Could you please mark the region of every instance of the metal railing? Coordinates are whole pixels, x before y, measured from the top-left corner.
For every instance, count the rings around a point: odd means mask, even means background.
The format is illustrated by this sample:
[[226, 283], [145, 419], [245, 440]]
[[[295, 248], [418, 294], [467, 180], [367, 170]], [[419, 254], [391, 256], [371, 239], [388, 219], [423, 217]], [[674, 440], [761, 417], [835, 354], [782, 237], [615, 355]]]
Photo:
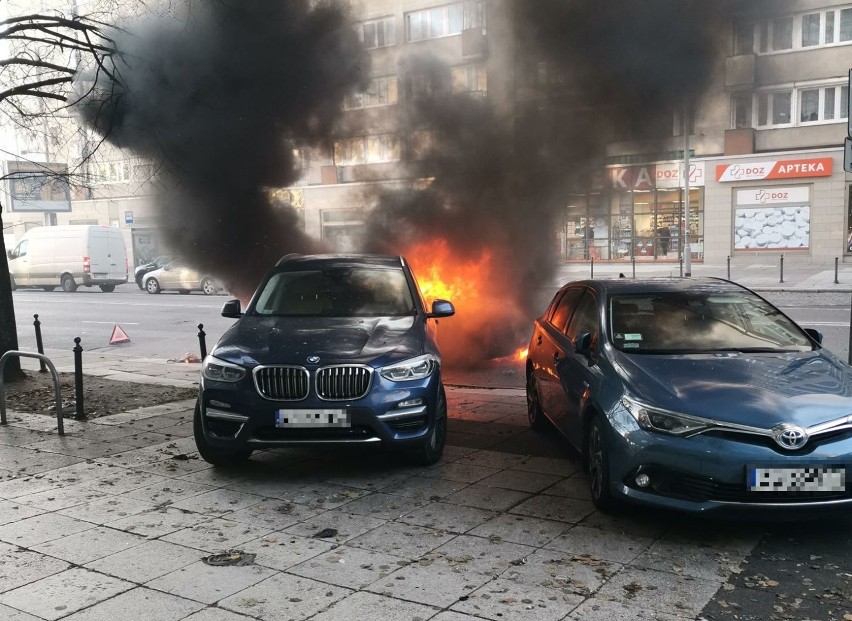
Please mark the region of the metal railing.
[[61, 397], [59, 376], [54, 365], [45, 355], [41, 354], [14, 350], [11, 350], [4, 353], [0, 358], [0, 425], [7, 425], [4, 375], [5, 365], [8, 359], [14, 356], [34, 358], [38, 359], [46, 364], [51, 373], [54, 384], [56, 404], [56, 411], [58, 431], [58, 435], [64, 435], [63, 416]]

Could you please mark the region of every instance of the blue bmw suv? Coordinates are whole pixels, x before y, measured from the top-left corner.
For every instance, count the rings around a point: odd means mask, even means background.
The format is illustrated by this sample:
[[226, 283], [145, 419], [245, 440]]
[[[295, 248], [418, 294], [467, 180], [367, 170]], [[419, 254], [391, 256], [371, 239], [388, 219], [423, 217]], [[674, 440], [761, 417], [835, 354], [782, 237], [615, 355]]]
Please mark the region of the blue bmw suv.
[[203, 362], [200, 393], [194, 416], [194, 436], [201, 457], [213, 465], [233, 465], [248, 459], [255, 449], [286, 447], [372, 444], [408, 450], [424, 465], [439, 461], [446, 441], [447, 407], [441, 376], [441, 359], [436, 340], [437, 319], [455, 314], [451, 302], [436, 299], [427, 311], [412, 271], [403, 257], [371, 255], [287, 255], [267, 274], [243, 313], [239, 300], [227, 301], [221, 315], [238, 319]]

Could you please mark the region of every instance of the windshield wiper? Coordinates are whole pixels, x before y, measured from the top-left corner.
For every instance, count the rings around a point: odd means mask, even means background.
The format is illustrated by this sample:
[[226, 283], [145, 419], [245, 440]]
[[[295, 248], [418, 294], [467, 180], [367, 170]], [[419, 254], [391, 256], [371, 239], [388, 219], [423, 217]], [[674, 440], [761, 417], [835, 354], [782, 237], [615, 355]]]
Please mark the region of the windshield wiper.
[[725, 347], [723, 348], [715, 348], [704, 350], [696, 350], [696, 353], [736, 352], [741, 353], [786, 353], [797, 352], [801, 350], [795, 349], [774, 348], [764, 347]]

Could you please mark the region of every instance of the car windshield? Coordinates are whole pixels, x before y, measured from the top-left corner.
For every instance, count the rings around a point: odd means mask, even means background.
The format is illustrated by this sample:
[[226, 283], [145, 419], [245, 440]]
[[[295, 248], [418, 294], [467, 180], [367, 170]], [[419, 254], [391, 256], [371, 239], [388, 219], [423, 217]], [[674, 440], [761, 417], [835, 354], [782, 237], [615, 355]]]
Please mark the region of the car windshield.
[[258, 297], [254, 312], [260, 315], [287, 316], [328, 316], [335, 317], [412, 315], [415, 309], [412, 295], [403, 271], [398, 269], [347, 267], [308, 271], [289, 271], [276, 273], [268, 281]]
[[732, 351], [752, 352], [809, 351], [814, 347], [806, 335], [777, 309], [762, 299], [747, 292], [657, 292], [611, 296], [609, 300], [609, 325], [611, 341], [617, 348], [629, 353], [690, 353]]

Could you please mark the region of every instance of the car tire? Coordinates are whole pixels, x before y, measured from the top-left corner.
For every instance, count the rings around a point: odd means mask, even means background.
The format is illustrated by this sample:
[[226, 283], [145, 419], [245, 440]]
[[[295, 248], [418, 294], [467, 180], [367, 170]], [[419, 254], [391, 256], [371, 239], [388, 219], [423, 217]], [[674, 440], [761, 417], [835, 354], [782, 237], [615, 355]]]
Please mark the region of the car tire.
[[54, 291], [56, 287], [54, 286], [43, 286], [42, 289], [46, 292], [50, 292]]
[[446, 444], [447, 428], [447, 412], [446, 397], [443, 385], [440, 385], [438, 393], [438, 399], [435, 411], [435, 420], [423, 446], [416, 450], [413, 456], [416, 463], [421, 466], [429, 466], [433, 465], [439, 461], [443, 453]]
[[140, 278], [141, 279], [137, 279], [136, 282], [137, 285], [140, 290], [145, 290], [145, 287], [142, 279]]
[[216, 289], [214, 281], [210, 277], [206, 277], [200, 281], [200, 288], [205, 295], [211, 295], [215, 293]]
[[585, 459], [591, 497], [594, 504], [598, 509], [605, 511], [612, 509], [617, 503], [610, 490], [609, 483], [609, 458], [604, 426], [600, 416], [596, 414], [590, 419], [587, 430]]
[[60, 284], [61, 287], [64, 292], [75, 292], [78, 287], [73, 277], [69, 274], [65, 274], [61, 277]]
[[549, 425], [540, 404], [540, 397], [537, 388], [537, 383], [534, 375], [531, 369], [527, 370], [526, 392], [526, 396], [528, 415], [528, 421], [531, 428], [537, 430], [544, 430], [548, 429]]
[[179, 289], [178, 292], [183, 295], [187, 295], [191, 292], [187, 289]]
[[253, 449], [226, 449], [211, 446], [205, 437], [201, 421], [200, 403], [196, 402], [193, 424], [194, 437], [197, 449], [201, 457], [207, 462], [215, 466], [224, 467], [231, 467], [236, 466], [246, 461], [253, 454]]
[[159, 284], [156, 278], [151, 278], [147, 279], [145, 283], [145, 287], [146, 291], [150, 294], [156, 294], [160, 293], [161, 289]]
[[116, 286], [111, 284], [101, 284], [103, 285], [98, 285], [101, 290], [101, 291], [107, 293], [112, 292], [114, 291]]

